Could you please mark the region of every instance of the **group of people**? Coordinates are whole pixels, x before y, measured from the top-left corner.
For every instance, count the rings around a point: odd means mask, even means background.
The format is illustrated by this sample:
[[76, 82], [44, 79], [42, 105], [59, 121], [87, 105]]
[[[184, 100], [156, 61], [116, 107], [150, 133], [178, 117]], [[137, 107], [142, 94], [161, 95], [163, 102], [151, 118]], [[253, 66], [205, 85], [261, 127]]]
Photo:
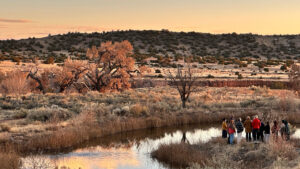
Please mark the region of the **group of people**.
[[255, 142], [260, 140], [267, 143], [269, 142], [271, 131], [275, 140], [277, 140], [279, 132], [281, 133], [281, 137], [286, 140], [289, 140], [290, 136], [289, 124], [286, 120], [282, 120], [282, 123], [280, 127], [278, 126], [278, 122], [274, 120], [272, 128], [270, 128], [270, 124], [267, 120], [266, 124], [256, 115], [253, 119], [252, 121], [249, 116], [248, 116], [244, 122], [243, 122], [241, 118], [239, 118], [235, 120], [232, 118], [229, 122], [225, 119], [223, 119], [222, 126], [222, 137], [224, 138], [228, 138], [228, 143], [233, 145], [234, 141], [235, 133], [237, 134], [237, 143], [240, 143], [242, 138], [242, 134], [245, 129], [246, 137], [246, 141], [249, 142], [253, 140]]

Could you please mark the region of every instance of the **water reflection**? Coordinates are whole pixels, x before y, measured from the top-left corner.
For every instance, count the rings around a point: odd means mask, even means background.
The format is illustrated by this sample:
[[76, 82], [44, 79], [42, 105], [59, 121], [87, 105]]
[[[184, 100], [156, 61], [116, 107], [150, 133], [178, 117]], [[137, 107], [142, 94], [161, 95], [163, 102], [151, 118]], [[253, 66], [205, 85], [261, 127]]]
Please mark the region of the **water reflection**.
[[86, 169], [84, 168], [93, 169], [115, 169], [120, 167], [121, 166], [133, 168], [137, 168], [140, 166], [140, 162], [137, 157], [137, 156], [134, 152], [129, 149], [125, 148], [112, 148], [108, 149], [99, 147], [93, 147], [95, 148], [91, 148], [78, 150], [69, 154], [60, 156], [52, 157], [56, 164], [59, 168], [66, 166], [72, 169], [75, 168], [79, 168]]
[[[197, 125], [193, 126], [186, 126], [179, 128], [171, 128], [148, 130], [144, 130], [124, 133], [91, 141], [85, 144], [73, 151], [64, 154], [41, 156], [46, 158], [59, 168], [82, 169], [130, 169], [128, 168], [137, 169], [148, 169], [165, 168], [163, 165], [150, 158], [150, 153], [161, 144], [177, 143], [182, 140], [183, 133], [186, 133], [186, 138], [192, 145], [200, 141], [205, 142], [209, 141], [213, 137], [217, 137], [221, 136], [221, 132], [219, 128], [213, 126], [205, 127]], [[26, 167], [30, 168], [30, 163], [28, 163]], [[27, 158], [24, 159], [26, 162]]]
[[300, 129], [298, 128], [296, 128], [294, 134], [293, 133], [292, 138], [295, 138], [300, 139]]
[[[221, 130], [219, 126], [203, 126], [196, 125], [192, 126], [186, 126], [178, 128], [170, 128], [146, 130], [142, 130], [123, 133], [90, 141], [75, 148], [75, 151], [54, 155], [47, 155], [23, 158], [24, 164], [24, 169], [33, 169], [33, 165], [37, 166], [38, 162], [44, 165], [43, 169], [57, 167], [60, 169], [131, 169], [165, 169], [166, 167], [151, 158], [149, 154], [161, 144], [177, 143], [182, 141], [183, 133], [185, 133], [185, 139], [189, 141], [190, 144], [195, 144], [199, 142], [206, 142], [215, 137], [221, 137]], [[300, 129], [296, 129], [292, 137], [300, 138]], [[245, 137], [245, 133], [243, 133], [243, 137]]]

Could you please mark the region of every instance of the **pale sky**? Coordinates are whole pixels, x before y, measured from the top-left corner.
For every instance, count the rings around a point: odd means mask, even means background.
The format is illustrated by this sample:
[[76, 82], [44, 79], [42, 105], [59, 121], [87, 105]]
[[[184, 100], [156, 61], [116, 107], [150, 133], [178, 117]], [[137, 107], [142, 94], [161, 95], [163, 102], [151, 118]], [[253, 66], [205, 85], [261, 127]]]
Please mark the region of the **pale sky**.
[[172, 31], [190, 31], [216, 33], [229, 33], [233, 32], [242, 33], [273, 34], [300, 34], [300, 0], [0, 0], [0, 39], [8, 39], [12, 38], [16, 39], [32, 37], [41, 37], [53, 34], [72, 32], [97, 32], [116, 30], [125, 30], [132, 29], [136, 30], [153, 29], [155, 30], [168, 29]]

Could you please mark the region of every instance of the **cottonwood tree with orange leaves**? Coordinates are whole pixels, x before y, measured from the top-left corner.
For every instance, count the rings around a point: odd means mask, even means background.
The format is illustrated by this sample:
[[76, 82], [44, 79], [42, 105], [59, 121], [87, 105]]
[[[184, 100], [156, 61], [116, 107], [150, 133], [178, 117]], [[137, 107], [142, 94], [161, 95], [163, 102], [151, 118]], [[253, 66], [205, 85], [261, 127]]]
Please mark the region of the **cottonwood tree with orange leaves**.
[[78, 82], [79, 79], [84, 76], [88, 69], [88, 63], [87, 61], [77, 60], [72, 60], [69, 58], [65, 60], [64, 65], [61, 69], [57, 70], [55, 74], [54, 83], [55, 86], [58, 90], [58, 92], [64, 92], [65, 90], [73, 85]]
[[146, 70], [146, 67], [139, 67], [137, 70], [135, 67], [135, 60], [128, 55], [132, 54], [133, 48], [129, 41], [121, 41], [123, 42], [117, 42], [113, 43], [109, 42], [102, 43], [99, 48], [94, 46], [87, 50], [87, 57], [94, 62], [90, 64], [88, 72], [86, 74], [86, 82], [91, 89], [96, 90], [100, 92], [109, 91], [113, 91], [115, 90], [120, 91], [131, 87], [130, 78], [136, 75], [141, 73]]
[[39, 71], [38, 66], [33, 67], [30, 71], [27, 77], [29, 79], [30, 79], [31, 86], [35, 86], [34, 88], [39, 90], [44, 93], [51, 92], [63, 92], [68, 88], [75, 84], [86, 72], [88, 69], [88, 63], [87, 61], [77, 60], [72, 60], [69, 58], [67, 59], [66, 59], [63, 66], [61, 67], [52, 68], [46, 69], [42, 71]]

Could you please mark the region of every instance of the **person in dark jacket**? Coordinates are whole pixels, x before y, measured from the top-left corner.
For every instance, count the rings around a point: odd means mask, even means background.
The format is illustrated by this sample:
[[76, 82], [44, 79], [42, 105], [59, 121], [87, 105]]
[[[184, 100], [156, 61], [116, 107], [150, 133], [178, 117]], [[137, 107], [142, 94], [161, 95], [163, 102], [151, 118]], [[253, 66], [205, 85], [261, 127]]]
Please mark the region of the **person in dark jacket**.
[[268, 121], [265, 127], [265, 143], [269, 143], [270, 131], [270, 125]]
[[237, 130], [236, 129], [237, 133], [237, 143], [239, 144], [242, 138], [242, 133], [244, 129], [243, 125], [241, 121], [241, 118], [237, 119], [237, 120], [235, 125]]
[[259, 130], [258, 139], [259, 140], [260, 138], [263, 143], [264, 141], [264, 135], [265, 125], [261, 120], [261, 125]]
[[287, 140], [291, 139], [290, 138], [290, 131], [288, 122], [286, 120], [282, 120], [282, 122], [284, 125], [283, 131], [284, 135], [283, 133], [284, 137], [284, 139]]

